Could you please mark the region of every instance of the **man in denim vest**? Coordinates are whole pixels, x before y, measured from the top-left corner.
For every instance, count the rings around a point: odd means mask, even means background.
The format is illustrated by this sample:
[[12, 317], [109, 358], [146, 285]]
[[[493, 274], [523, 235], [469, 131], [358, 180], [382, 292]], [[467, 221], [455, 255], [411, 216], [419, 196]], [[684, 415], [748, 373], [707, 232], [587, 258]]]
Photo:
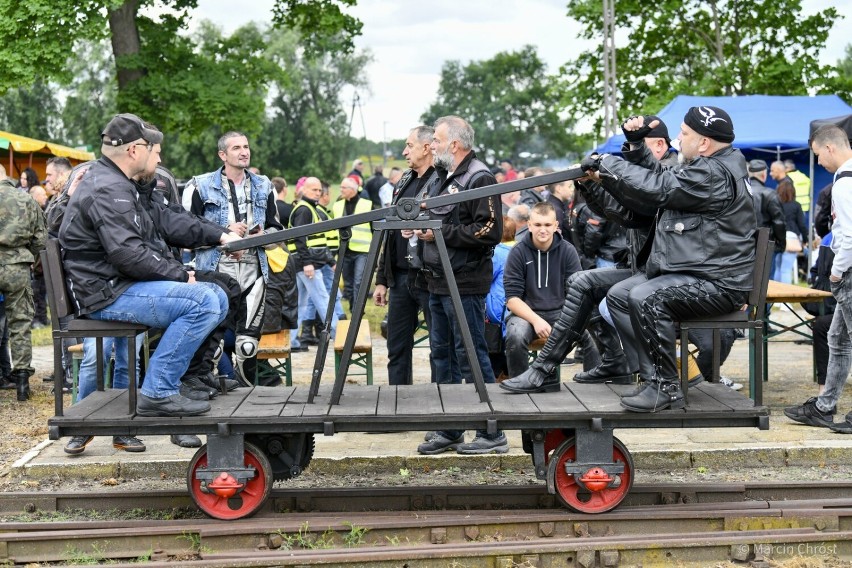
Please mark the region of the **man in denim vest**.
[[[182, 199], [183, 206], [189, 211], [242, 236], [283, 229], [278, 219], [274, 188], [267, 177], [254, 174], [249, 169], [251, 154], [248, 138], [240, 132], [231, 131], [224, 134], [218, 141], [218, 155], [224, 165], [215, 171], [192, 178], [186, 185]], [[225, 255], [217, 248], [196, 251], [195, 264], [199, 270], [217, 270], [230, 276], [239, 282], [242, 293], [236, 314], [235, 377], [245, 385], [253, 384], [255, 358], [262, 328], [266, 283], [268, 279], [268, 264], [263, 248], [248, 249], [241, 256]]]

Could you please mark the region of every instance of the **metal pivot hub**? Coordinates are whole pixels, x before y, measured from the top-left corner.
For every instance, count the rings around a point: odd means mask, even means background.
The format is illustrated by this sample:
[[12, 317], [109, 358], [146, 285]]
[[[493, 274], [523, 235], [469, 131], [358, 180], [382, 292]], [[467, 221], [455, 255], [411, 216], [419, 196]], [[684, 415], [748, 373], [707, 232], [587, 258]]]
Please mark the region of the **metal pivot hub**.
[[[554, 450], [548, 462], [548, 473], [547, 478], [548, 492], [556, 494], [562, 503], [571, 509], [583, 513], [599, 513], [611, 510], [623, 501], [632, 486], [634, 466], [630, 454], [621, 442], [612, 436], [611, 430], [601, 432], [577, 431], [578, 436], [566, 440]], [[605, 452], [608, 458], [602, 458], [585, 455], [581, 448], [587, 444], [579, 443], [583, 436], [588, 436], [587, 443], [592, 442], [594, 446], [593, 455]], [[602, 442], [609, 438], [608, 445]]]
[[273, 481], [271, 465], [263, 452], [252, 444], [244, 443], [242, 435], [227, 436], [209, 435], [207, 444], [199, 448], [190, 463], [187, 476], [187, 482], [190, 494], [196, 504], [203, 512], [212, 517], [224, 520], [234, 520], [252, 515], [261, 507], [271, 491]]

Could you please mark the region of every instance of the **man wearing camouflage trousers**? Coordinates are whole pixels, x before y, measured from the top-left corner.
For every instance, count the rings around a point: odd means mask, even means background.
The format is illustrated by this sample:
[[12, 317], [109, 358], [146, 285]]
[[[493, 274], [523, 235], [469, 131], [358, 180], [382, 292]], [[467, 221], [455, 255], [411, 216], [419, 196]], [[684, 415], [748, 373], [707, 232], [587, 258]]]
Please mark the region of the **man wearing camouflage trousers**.
[[0, 291], [5, 297], [5, 309], [8, 322], [12, 369], [10, 377], [16, 384], [18, 402], [29, 399], [29, 378], [34, 371], [32, 365], [31, 325], [34, 312], [33, 297], [30, 282], [30, 268], [39, 252], [45, 247], [46, 231], [44, 217], [38, 204], [28, 195], [19, 191], [7, 177], [6, 169], [0, 164]]

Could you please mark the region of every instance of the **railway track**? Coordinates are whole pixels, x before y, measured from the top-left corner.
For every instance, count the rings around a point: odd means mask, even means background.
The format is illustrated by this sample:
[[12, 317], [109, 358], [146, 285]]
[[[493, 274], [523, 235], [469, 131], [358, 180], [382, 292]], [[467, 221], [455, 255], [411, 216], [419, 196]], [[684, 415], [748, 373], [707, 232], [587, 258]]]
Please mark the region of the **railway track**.
[[[207, 519], [40, 522], [23, 522], [27, 515], [7, 519], [0, 528], [0, 563], [146, 562], [145, 566], [307, 566], [320, 563], [324, 566], [491, 566], [581, 566], [706, 566], [726, 560], [760, 562], [797, 556], [840, 559], [839, 567], [852, 558], [852, 483], [806, 484], [765, 484], [637, 485], [632, 492], [632, 501], [605, 515], [578, 515], [543, 503], [541, 487], [447, 488], [397, 488], [371, 492], [357, 500], [364, 490], [279, 491], [272, 504], [293, 503], [298, 506], [287, 510], [270, 507], [254, 518], [228, 522]], [[97, 504], [99, 509], [136, 505], [141, 496], [101, 493], [85, 495], [41, 495], [40, 508], [52, 501], [60, 512]], [[34, 505], [33, 494], [2, 494], [0, 502], [7, 512], [15, 499], [25, 497], [23, 506]], [[148, 505], [188, 497], [173, 493], [148, 495]], [[355, 509], [362, 502], [372, 503], [371, 512]], [[337, 510], [324, 508], [336, 499]], [[493, 507], [500, 502], [510, 502], [510, 507]]]

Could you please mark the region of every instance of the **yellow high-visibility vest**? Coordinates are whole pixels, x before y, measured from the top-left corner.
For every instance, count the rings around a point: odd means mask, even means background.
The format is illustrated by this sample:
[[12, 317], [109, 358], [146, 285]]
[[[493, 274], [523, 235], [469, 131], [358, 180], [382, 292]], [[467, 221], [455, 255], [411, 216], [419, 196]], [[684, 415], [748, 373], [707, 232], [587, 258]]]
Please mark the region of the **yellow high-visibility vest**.
[[[352, 233], [348, 248], [354, 252], [359, 252], [368, 253], [372, 237], [372, 232], [369, 223], [364, 223], [351, 227]], [[371, 211], [372, 207], [372, 202], [366, 199], [358, 198], [353, 214], [365, 213]], [[333, 204], [333, 213], [335, 218], [341, 218], [344, 214], [345, 200], [339, 200]]]

